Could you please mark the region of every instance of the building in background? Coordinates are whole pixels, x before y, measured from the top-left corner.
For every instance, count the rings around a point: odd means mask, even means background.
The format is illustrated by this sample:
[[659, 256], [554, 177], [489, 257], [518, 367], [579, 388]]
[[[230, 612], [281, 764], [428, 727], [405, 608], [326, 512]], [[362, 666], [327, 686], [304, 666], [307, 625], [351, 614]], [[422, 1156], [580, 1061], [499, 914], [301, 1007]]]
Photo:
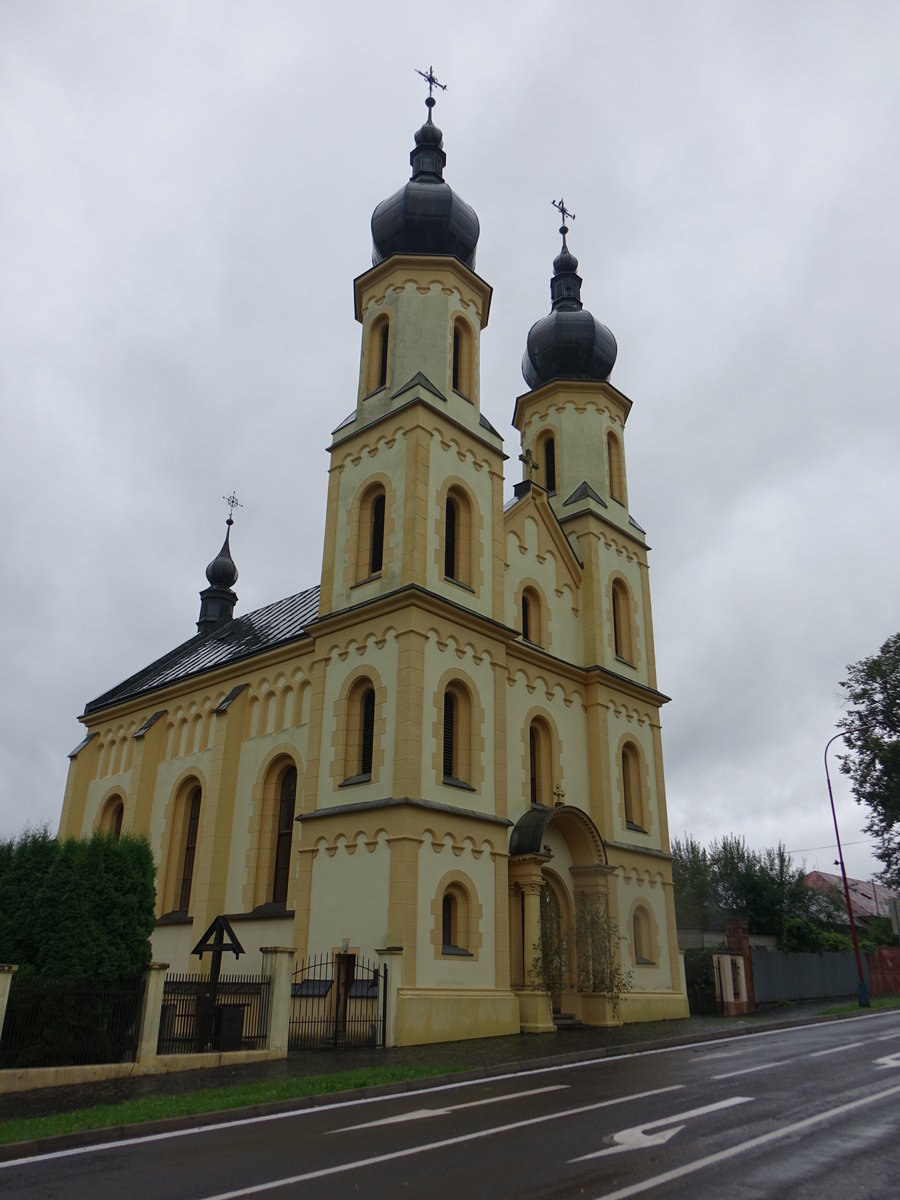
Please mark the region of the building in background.
[[530, 329], [523, 365], [527, 388], [512, 412], [524, 474], [505, 506], [503, 439], [480, 412], [480, 341], [490, 313], [491, 287], [475, 273], [478, 216], [443, 180], [445, 156], [430, 94], [426, 121], [415, 135], [410, 181], [373, 211], [373, 266], [355, 281], [355, 315], [362, 328], [358, 397], [331, 442], [323, 560], [319, 584], [237, 618], [230, 535], [208, 569], [196, 636], [85, 707], [86, 737], [72, 754], [60, 833], [79, 836], [97, 827], [148, 834], [159, 866], [155, 958], [187, 970], [191, 948], [215, 915], [226, 914], [245, 947], [287, 945], [307, 954], [390, 961], [393, 1038], [405, 1044], [551, 1028], [550, 1004], [589, 1023], [612, 1020], [600, 968], [605, 913], [615, 922], [613, 953], [633, 981], [620, 1006], [625, 1022], [688, 1015], [676, 938], [661, 743], [645, 533], [629, 512], [624, 433], [632, 402], [608, 381], [618, 351], [612, 334], [582, 306], [578, 262], [567, 247], [564, 205], [561, 250], [553, 265], [550, 312]]
[[[867, 926], [876, 916], [890, 920], [892, 916], [892, 903], [896, 905], [900, 898], [896, 892], [873, 880], [862, 881], [848, 877], [847, 883], [854, 919], [859, 925]], [[842, 912], [846, 915], [846, 905], [841, 875], [816, 870], [806, 874], [805, 881], [808, 887], [833, 896], [841, 907]]]

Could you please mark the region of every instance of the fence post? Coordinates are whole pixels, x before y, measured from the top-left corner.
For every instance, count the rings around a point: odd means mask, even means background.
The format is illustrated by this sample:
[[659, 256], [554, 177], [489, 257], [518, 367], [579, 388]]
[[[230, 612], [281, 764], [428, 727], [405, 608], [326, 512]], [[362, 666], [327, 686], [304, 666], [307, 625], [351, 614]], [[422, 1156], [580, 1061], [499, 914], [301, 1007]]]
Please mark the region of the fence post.
[[396, 1024], [397, 996], [402, 974], [401, 967], [401, 957], [404, 949], [398, 945], [376, 949], [376, 953], [381, 960], [383, 968], [389, 967], [388, 976], [387, 999], [385, 1015], [384, 1046], [391, 1049], [396, 1043]]
[[165, 978], [165, 973], [169, 966], [168, 963], [150, 962], [144, 973], [144, 991], [142, 1000], [136, 1060], [154, 1056], [157, 1052], [161, 1011]]
[[17, 972], [19, 966], [10, 964], [4, 964], [0, 963], [0, 1041], [2, 1041], [2, 1034], [8, 998], [13, 975]]
[[293, 961], [297, 949], [290, 947], [261, 947], [262, 963], [262, 974], [269, 976], [268, 1016], [266, 1045], [270, 1052], [274, 1051], [280, 1056], [286, 1056], [288, 1051], [291, 1005], [291, 988]]

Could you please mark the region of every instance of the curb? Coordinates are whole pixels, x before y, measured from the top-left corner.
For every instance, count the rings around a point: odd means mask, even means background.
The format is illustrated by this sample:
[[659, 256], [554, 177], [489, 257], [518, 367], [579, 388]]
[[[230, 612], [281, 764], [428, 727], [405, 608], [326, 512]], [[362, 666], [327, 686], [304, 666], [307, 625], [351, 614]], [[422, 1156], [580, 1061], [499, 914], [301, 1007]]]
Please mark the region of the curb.
[[859, 1014], [846, 1013], [814, 1016], [771, 1022], [751, 1027], [746, 1026], [639, 1041], [587, 1051], [583, 1050], [532, 1059], [522, 1059], [417, 1079], [283, 1100], [212, 1112], [100, 1128], [0, 1145], [0, 1163], [133, 1139], [203, 1128], [210, 1128], [256, 1117], [276, 1116], [368, 1098], [386, 1097], [423, 1091], [450, 1084], [539, 1071], [580, 1062], [591, 1062], [712, 1042], [843, 1020]]

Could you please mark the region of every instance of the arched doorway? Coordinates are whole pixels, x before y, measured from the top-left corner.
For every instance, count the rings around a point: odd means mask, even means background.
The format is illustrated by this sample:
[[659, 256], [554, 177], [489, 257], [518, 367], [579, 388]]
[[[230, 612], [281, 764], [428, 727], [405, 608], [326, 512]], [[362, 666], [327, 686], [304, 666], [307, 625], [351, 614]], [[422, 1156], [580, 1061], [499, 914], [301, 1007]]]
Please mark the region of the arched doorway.
[[608, 887], [613, 873], [601, 835], [587, 813], [575, 806], [561, 805], [551, 809], [530, 809], [511, 830], [509, 859], [511, 983], [524, 994], [542, 990], [551, 1000], [554, 1013], [566, 1012], [590, 1023], [607, 1024], [607, 1009], [598, 1003], [605, 977], [597, 964], [610, 961], [599, 952], [604, 938], [615, 956], [620, 953], [616, 931], [615, 890]]

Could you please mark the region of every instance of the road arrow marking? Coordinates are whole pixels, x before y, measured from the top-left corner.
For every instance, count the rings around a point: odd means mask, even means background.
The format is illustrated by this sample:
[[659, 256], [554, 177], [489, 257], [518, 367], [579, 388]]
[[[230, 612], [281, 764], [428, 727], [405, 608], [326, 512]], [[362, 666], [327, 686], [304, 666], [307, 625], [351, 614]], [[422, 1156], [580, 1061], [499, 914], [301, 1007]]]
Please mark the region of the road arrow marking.
[[414, 1110], [378, 1120], [329, 1131], [329, 1133], [339, 1133], [396, 1124], [448, 1115], [454, 1112], [501, 1102], [508, 1100], [513, 1100], [560, 1090], [567, 1090], [569, 1085], [560, 1084], [531, 1089], [501, 1096], [490, 1097], [449, 1107]]
[[892, 1068], [896, 1069], [900, 1068], [900, 1052], [879, 1058], [874, 1061], [876, 1066], [883, 1068]]
[[[604, 1149], [570, 1160], [571, 1164], [632, 1150], [644, 1149], [663, 1144], [684, 1128], [683, 1123], [671, 1128], [659, 1128], [665, 1126], [670, 1126], [675, 1122], [681, 1122], [748, 1102], [753, 1098], [747, 1097], [735, 1097], [666, 1117], [653, 1122], [649, 1122], [614, 1133], [610, 1136], [614, 1144]], [[647, 1132], [658, 1129], [657, 1133]]]

